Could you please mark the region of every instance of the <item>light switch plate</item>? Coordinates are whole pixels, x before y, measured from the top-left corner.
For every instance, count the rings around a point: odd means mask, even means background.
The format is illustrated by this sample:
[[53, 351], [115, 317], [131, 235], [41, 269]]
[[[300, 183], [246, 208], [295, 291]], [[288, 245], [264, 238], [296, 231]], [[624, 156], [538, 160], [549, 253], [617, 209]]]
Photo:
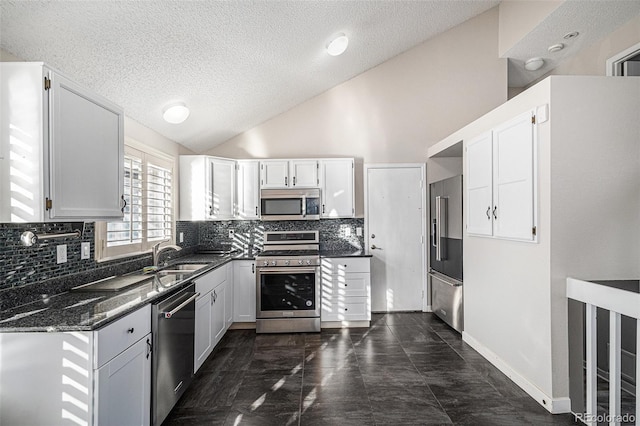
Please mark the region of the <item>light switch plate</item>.
[[344, 231], [345, 231], [344, 233], [345, 237], [350, 237], [351, 235], [351, 229], [350, 227], [346, 227]]
[[179, 234], [179, 242], [182, 243], [184, 242], [184, 234], [185, 233], [181, 232]]
[[57, 257], [57, 264], [66, 263], [67, 261], [67, 245], [58, 245], [57, 247], [56, 245]]
[[228, 237], [230, 238], [234, 238], [235, 234], [235, 230], [233, 229], [229, 229], [228, 232]]
[[81, 245], [81, 259], [89, 259], [90, 257], [90, 242], [82, 242]]
[[362, 236], [363, 233], [362, 228], [363, 227], [356, 227], [356, 235], [358, 236]]

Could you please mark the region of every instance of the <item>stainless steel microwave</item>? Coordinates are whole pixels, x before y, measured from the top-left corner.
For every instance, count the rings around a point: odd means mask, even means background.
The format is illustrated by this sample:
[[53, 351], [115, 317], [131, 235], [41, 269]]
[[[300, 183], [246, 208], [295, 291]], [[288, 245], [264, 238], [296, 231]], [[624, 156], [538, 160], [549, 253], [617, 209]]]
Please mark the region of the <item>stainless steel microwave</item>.
[[261, 219], [266, 221], [279, 220], [320, 220], [320, 190], [316, 188], [311, 189], [262, 189], [260, 193], [261, 209]]

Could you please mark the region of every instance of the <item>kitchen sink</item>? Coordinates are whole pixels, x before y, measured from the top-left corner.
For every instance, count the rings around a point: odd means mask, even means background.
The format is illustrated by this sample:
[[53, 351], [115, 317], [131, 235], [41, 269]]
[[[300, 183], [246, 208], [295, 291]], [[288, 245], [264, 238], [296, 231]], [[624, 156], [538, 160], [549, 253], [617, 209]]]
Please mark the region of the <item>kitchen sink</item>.
[[186, 263], [182, 264], [170, 265], [163, 269], [157, 272], [159, 273], [183, 273], [194, 272], [208, 266], [208, 264], [190, 263]]

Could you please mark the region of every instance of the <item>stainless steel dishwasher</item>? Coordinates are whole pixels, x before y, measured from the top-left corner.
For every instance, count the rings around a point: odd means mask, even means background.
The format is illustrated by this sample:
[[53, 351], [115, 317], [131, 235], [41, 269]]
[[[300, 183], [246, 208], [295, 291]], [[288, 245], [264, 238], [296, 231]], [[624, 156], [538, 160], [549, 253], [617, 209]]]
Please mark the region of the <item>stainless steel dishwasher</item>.
[[191, 285], [152, 305], [153, 360], [152, 389], [152, 425], [161, 425], [176, 403], [190, 384], [193, 378], [195, 315], [195, 300], [198, 295], [195, 291], [195, 284]]

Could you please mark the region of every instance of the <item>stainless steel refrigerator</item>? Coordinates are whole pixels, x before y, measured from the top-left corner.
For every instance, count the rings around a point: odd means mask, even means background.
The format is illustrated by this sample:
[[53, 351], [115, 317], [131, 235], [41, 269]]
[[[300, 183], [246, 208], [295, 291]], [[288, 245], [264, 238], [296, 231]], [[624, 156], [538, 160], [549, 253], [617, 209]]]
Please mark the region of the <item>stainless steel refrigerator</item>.
[[462, 176], [457, 176], [430, 184], [430, 223], [431, 227], [430, 262], [431, 306], [434, 313], [458, 332], [462, 332], [464, 327], [463, 308], [463, 288], [462, 203]]

